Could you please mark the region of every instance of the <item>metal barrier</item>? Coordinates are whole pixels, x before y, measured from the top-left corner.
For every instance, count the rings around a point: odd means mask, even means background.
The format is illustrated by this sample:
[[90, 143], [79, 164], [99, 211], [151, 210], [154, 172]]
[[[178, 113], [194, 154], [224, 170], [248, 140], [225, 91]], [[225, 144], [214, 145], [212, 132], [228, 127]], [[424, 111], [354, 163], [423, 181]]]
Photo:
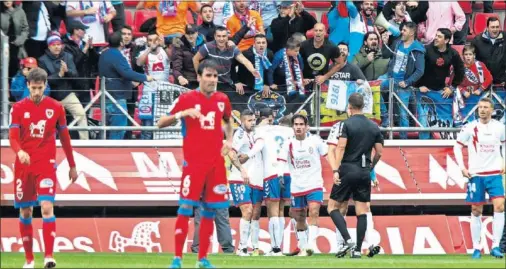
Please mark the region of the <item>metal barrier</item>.
[[[155, 126], [140, 126], [128, 111], [124, 109], [105, 87], [105, 77], [100, 80], [100, 86], [98, 91], [84, 107], [84, 115], [78, 115], [73, 121], [68, 124], [70, 130], [75, 131], [99, 131], [101, 139], [106, 139], [108, 131], [135, 131], [158, 132], [175, 132], [180, 131], [180, 127], [171, 127], [159, 129]], [[398, 127], [394, 126], [394, 103], [398, 103], [401, 109], [405, 109], [412, 120], [419, 126], [423, 126], [416, 116], [410, 111], [408, 106], [402, 102], [401, 98], [395, 91], [394, 79], [390, 79], [388, 90], [388, 112], [389, 126], [379, 128], [385, 132], [389, 133], [389, 138], [393, 139], [393, 132], [446, 132], [450, 133], [459, 131], [460, 127]], [[297, 112], [305, 108], [311, 103], [313, 103], [309, 116], [313, 117], [311, 130], [318, 134], [329, 131], [331, 127], [320, 126], [322, 117], [320, 105], [322, 98], [322, 93], [321, 86], [314, 83], [312, 92], [300, 105], [296, 111]], [[8, 74], [8, 46], [9, 48], [8, 40], [2, 35], [2, 105], [2, 125], [0, 130], [4, 131], [8, 130], [9, 115], [8, 90], [9, 81]], [[133, 126], [107, 126], [107, 103], [113, 104], [131, 122]], [[81, 117], [86, 117], [91, 108], [95, 106], [98, 100], [100, 100], [99, 105], [101, 111], [100, 120], [100, 126], [75, 126]], [[484, 95], [491, 97], [505, 109], [506, 105], [501, 99], [493, 88]], [[463, 123], [467, 120], [477, 108], [477, 104], [474, 108], [463, 117]], [[167, 87], [184, 88], [167, 82], [159, 82]], [[7, 132], [2, 132], [4, 139]], [[239, 122], [237, 116], [235, 121]]]

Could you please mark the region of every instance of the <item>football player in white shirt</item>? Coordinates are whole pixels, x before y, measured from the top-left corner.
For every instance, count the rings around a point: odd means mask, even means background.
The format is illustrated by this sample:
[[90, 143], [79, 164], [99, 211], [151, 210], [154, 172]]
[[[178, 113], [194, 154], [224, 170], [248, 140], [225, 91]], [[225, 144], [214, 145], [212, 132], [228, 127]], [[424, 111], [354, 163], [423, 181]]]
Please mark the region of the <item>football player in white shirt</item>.
[[[291, 177], [291, 189], [292, 201], [290, 210], [291, 216], [295, 218], [297, 222], [297, 235], [301, 250], [298, 256], [309, 256], [313, 254], [317, 235], [318, 237], [318, 220], [320, 207], [323, 202], [323, 183], [321, 157], [327, 155], [328, 150], [327, 146], [318, 135], [306, 136], [309, 129], [307, 117], [297, 114], [292, 117], [292, 124], [295, 134], [295, 138], [290, 139], [284, 146], [280, 154], [279, 158], [288, 163]], [[309, 208], [309, 229], [306, 223], [307, 213]]]
[[[505, 125], [491, 118], [495, 106], [490, 98], [483, 98], [478, 102], [479, 120], [468, 123], [462, 129], [457, 138], [454, 148], [455, 157], [464, 177], [469, 178], [467, 186], [467, 195], [466, 202], [472, 205], [471, 226], [471, 232], [474, 250], [472, 258], [477, 259], [481, 257], [481, 247], [480, 243], [481, 233], [481, 218], [484, 204], [486, 203], [485, 192], [487, 192], [493, 204], [494, 209], [493, 224], [493, 239], [491, 255], [498, 258], [503, 258], [499, 245], [503, 233], [505, 218], [504, 209], [505, 197], [504, 188], [501, 174], [505, 173], [506, 144]], [[468, 146], [468, 167], [465, 166], [462, 151], [463, 146]]]
[[269, 231], [271, 239], [271, 244], [272, 250], [265, 255], [270, 256], [282, 256], [281, 245], [281, 237], [284, 226], [284, 221], [282, 226], [279, 218], [281, 191], [281, 184], [279, 176], [278, 153], [277, 149], [278, 145], [272, 133], [272, 124], [274, 120], [273, 113], [270, 108], [265, 108], [260, 110], [260, 122], [255, 130], [255, 143], [250, 152], [246, 155], [240, 155], [240, 161], [242, 162], [260, 153], [263, 163], [263, 185], [264, 197], [267, 207], [267, 214], [269, 218]]
[[[339, 136], [339, 130], [342, 122], [337, 122], [339, 123], [334, 124], [327, 139], [328, 151], [329, 152], [328, 157], [330, 162], [335, 162], [337, 154], [337, 148]], [[367, 254], [368, 257], [372, 257], [380, 252], [381, 250], [380, 246], [373, 245], [371, 241], [371, 234], [374, 228], [374, 224], [370, 207], [370, 202], [366, 202], [369, 209], [367, 213], [367, 229], [365, 237], [365, 241], [370, 243]], [[338, 251], [344, 246], [345, 241], [338, 229], [336, 227], [336, 232]], [[371, 184], [379, 190], [379, 183], [376, 176], [374, 169], [371, 169]], [[348, 201], [339, 204], [339, 209], [342, 215], [345, 216], [347, 215], [348, 207]]]
[[[227, 168], [231, 171], [228, 178], [231, 193], [235, 206], [240, 208], [242, 216], [240, 220], [240, 241], [237, 254], [240, 256], [249, 256], [247, 249], [247, 245], [250, 234], [253, 210], [252, 201], [252, 194], [249, 180], [245, 180], [240, 171], [235, 166], [231, 165]], [[235, 131], [233, 139], [232, 151], [229, 152], [229, 157], [232, 159], [236, 159], [238, 154], [248, 154], [254, 143], [253, 132], [255, 125], [255, 115], [253, 111], [246, 110], [241, 113], [241, 126]], [[256, 170], [261, 169], [261, 165], [254, 165], [258, 163], [254, 157], [243, 164], [249, 176], [255, 176]], [[257, 200], [253, 200], [253, 204], [257, 204]], [[258, 219], [256, 221], [258, 224]]]

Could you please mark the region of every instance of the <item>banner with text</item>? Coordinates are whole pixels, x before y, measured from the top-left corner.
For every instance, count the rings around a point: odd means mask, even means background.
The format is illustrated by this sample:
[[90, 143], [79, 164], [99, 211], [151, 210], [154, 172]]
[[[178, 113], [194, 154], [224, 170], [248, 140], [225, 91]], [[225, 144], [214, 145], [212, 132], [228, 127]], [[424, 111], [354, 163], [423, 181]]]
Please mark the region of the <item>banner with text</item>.
[[[115, 252], [119, 253], [128, 252], [174, 252], [173, 233], [175, 225], [175, 218], [81, 218], [77, 219], [59, 218], [58, 223], [59, 228], [55, 240], [55, 252]], [[371, 242], [364, 242], [363, 249], [368, 248], [371, 243], [382, 247], [382, 254], [408, 254], [423, 255], [446, 254], [468, 254], [473, 252], [469, 227], [470, 217], [448, 217], [441, 215], [432, 215], [428, 216], [374, 216], [374, 229], [371, 233]], [[0, 219], [2, 230], [0, 244], [0, 252], [23, 252], [22, 239], [19, 234], [17, 218]], [[335, 227], [330, 218], [322, 217], [319, 222], [319, 230], [316, 245], [312, 246], [316, 253], [333, 253], [337, 251]], [[483, 218], [482, 247], [485, 254], [490, 252], [492, 241], [492, 217]], [[259, 249], [265, 253], [270, 250], [270, 238], [268, 230], [268, 221], [265, 217], [260, 220]], [[284, 228], [283, 252], [289, 252], [296, 247], [297, 241], [293, 230], [288, 219]], [[42, 223], [40, 219], [34, 219], [34, 252], [40, 252], [44, 251], [42, 231]], [[239, 241], [239, 218], [231, 218], [231, 233], [236, 247]], [[194, 225], [192, 219], [183, 252], [190, 252], [194, 234]], [[348, 229], [354, 241], [356, 234], [356, 217], [347, 217]], [[212, 238], [211, 253], [219, 253], [220, 249], [215, 230]], [[67, 227], [81, 227], [78, 229], [72, 229]]]
[[[77, 181], [72, 185], [68, 179], [69, 167], [62, 149], [58, 148], [56, 162], [58, 166], [57, 171], [56, 201], [60, 205], [105, 205], [109, 206], [120, 205], [177, 205], [182, 173], [183, 154], [181, 147], [158, 147], [159, 155], [155, 147], [74, 147], [74, 156], [79, 174]], [[372, 198], [375, 204], [397, 205], [464, 204], [466, 180], [462, 175], [453, 155], [453, 146], [435, 146], [431, 147], [415, 146], [398, 147], [386, 146], [381, 160], [375, 168], [380, 184], [380, 190], [373, 189]], [[0, 180], [1, 204], [11, 204], [15, 194], [14, 162], [15, 156], [9, 147], [1, 147], [0, 152], [2, 157], [0, 163], [1, 176]], [[333, 185], [331, 169], [326, 160], [322, 158], [325, 200], [327, 200]]]

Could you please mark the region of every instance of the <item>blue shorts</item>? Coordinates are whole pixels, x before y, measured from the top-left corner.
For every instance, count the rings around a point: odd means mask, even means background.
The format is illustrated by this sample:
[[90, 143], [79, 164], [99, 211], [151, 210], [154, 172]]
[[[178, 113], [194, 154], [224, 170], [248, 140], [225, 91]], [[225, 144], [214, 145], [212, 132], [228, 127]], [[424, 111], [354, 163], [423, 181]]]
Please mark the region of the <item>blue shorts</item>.
[[467, 192], [466, 203], [475, 204], [482, 204], [486, 203], [485, 192], [488, 193], [490, 200], [495, 198], [500, 197], [504, 198], [505, 192], [503, 184], [502, 175], [495, 175], [491, 176], [477, 176], [471, 178], [467, 185]]
[[253, 204], [262, 203], [264, 195], [264, 191], [259, 189], [251, 188], [251, 201]]
[[283, 182], [281, 190], [281, 199], [283, 199], [287, 200], [291, 199], [291, 187], [290, 189], [291, 181], [291, 176], [289, 175], [284, 175], [283, 178]]
[[243, 204], [251, 204], [252, 200], [251, 199], [251, 188], [249, 185], [241, 184], [230, 184], [230, 189], [234, 203], [234, 204], [237, 208]]
[[307, 207], [310, 202], [314, 202], [322, 204], [323, 202], [323, 191], [321, 190], [315, 190], [305, 195], [297, 196], [292, 196], [291, 201], [291, 208], [295, 209], [299, 209], [301, 210], [307, 208]]
[[277, 177], [264, 181], [264, 200], [274, 200], [272, 201], [280, 200], [281, 196], [281, 186], [280, 182], [279, 177]]

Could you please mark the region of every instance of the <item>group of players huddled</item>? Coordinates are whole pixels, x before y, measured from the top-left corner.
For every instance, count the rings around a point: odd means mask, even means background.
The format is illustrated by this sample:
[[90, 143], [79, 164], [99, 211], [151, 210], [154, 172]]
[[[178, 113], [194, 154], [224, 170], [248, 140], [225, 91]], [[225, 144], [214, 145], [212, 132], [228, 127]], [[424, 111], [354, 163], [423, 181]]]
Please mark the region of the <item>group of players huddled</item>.
[[[252, 110], [241, 113], [241, 127], [234, 133], [231, 116], [231, 103], [224, 93], [216, 91], [218, 79], [217, 64], [211, 60], [203, 60], [198, 67], [199, 87], [179, 97], [169, 115], [162, 117], [158, 123], [159, 128], [169, 126], [181, 119], [182, 123], [184, 161], [178, 213], [174, 234], [175, 253], [171, 268], [181, 268], [189, 221], [195, 207], [202, 205], [199, 237], [201, 241], [196, 266], [200, 268], [214, 268], [206, 257], [214, 226], [214, 209], [229, 208], [228, 193], [229, 186], [235, 205], [241, 209], [239, 255], [248, 256], [248, 243], [250, 235], [253, 248], [252, 255], [258, 255], [259, 222], [261, 203], [266, 201], [272, 250], [265, 256], [280, 256], [285, 224], [284, 209], [286, 201], [290, 201], [290, 215], [298, 240], [297, 249], [289, 255], [308, 256], [313, 255], [318, 233], [318, 217], [323, 198], [322, 157], [326, 156], [333, 173], [333, 184], [327, 209], [337, 229], [338, 257], [344, 257], [350, 251], [352, 258], [360, 258], [364, 237], [370, 244], [369, 233], [374, 228], [370, 208], [371, 186], [379, 186], [373, 171], [383, 152], [383, 139], [378, 127], [362, 114], [364, 100], [360, 94], [352, 94], [348, 101], [349, 120], [334, 125], [326, 143], [318, 135], [310, 134], [307, 116], [298, 114], [287, 116], [274, 125], [272, 111], [267, 109], [261, 111], [258, 120]], [[73, 183], [78, 177], [63, 106], [52, 98], [43, 96], [48, 74], [38, 67], [29, 72], [27, 79], [30, 96], [12, 105], [9, 139], [11, 147], [17, 156], [15, 164], [14, 205], [21, 210], [19, 227], [22, 238], [26, 261], [24, 268], [34, 268], [32, 215], [33, 207], [40, 204], [43, 218], [43, 234], [45, 249], [44, 268], [52, 268], [57, 265], [52, 253], [56, 234], [56, 220], [53, 207], [56, 190], [56, 133], [60, 139], [70, 167], [69, 178]], [[479, 120], [470, 123], [463, 128], [457, 139], [455, 155], [464, 176], [469, 178], [467, 203], [473, 203], [471, 229], [475, 251], [473, 258], [480, 258], [481, 214], [487, 191], [494, 205], [493, 246], [491, 256], [504, 257], [498, 246], [504, 227], [504, 188], [501, 176], [505, 171], [504, 162], [506, 137], [504, 125], [492, 119], [493, 102], [485, 97], [479, 103]], [[357, 242], [353, 242], [346, 228], [345, 217], [350, 197], [354, 200], [357, 217]], [[469, 170], [465, 167], [461, 150], [462, 146], [467, 146], [469, 151]], [[369, 258], [379, 253], [380, 247], [372, 244], [366, 251]], [[225, 157], [230, 158], [231, 167], [225, 167]], [[231, 170], [228, 181], [226, 168]]]

